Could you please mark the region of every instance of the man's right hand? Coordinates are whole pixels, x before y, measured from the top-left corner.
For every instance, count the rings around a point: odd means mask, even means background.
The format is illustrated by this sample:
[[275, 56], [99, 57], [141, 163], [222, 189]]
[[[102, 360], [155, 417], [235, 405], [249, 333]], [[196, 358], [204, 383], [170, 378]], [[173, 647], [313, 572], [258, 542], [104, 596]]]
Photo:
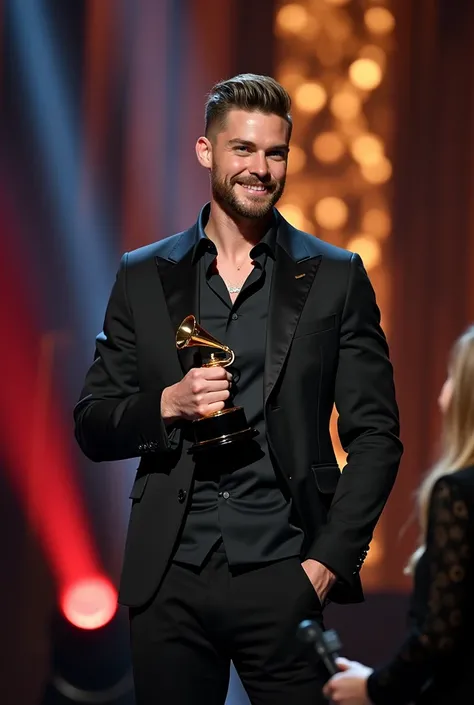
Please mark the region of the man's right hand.
[[225, 401], [229, 398], [232, 376], [224, 367], [192, 368], [180, 382], [164, 389], [161, 399], [161, 414], [165, 424], [169, 424], [179, 419], [194, 420], [222, 410], [225, 405]]

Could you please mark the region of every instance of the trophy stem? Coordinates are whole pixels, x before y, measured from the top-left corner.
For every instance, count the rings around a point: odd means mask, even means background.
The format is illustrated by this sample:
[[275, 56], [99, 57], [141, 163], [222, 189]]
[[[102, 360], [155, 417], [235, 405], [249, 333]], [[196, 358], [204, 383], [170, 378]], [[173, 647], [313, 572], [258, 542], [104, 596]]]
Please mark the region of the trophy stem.
[[232, 365], [235, 359], [235, 355], [233, 351], [228, 348], [224, 348], [223, 351], [227, 353], [227, 358], [221, 359], [213, 352], [210, 354], [210, 358], [208, 362], [202, 364], [202, 367], [206, 367], [206, 368], [219, 366], [222, 367], [226, 367]]

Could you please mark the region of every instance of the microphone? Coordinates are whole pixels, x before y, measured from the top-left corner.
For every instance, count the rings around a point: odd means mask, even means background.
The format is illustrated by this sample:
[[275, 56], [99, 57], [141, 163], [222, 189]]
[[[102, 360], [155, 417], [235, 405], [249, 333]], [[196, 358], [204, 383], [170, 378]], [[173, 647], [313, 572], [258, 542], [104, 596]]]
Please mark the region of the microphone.
[[298, 624], [297, 635], [298, 640], [307, 645], [312, 645], [328, 671], [330, 676], [334, 675], [339, 672], [335, 659], [338, 657], [338, 653], [342, 646], [342, 644], [336, 631], [332, 630], [323, 631], [317, 621], [306, 619]]

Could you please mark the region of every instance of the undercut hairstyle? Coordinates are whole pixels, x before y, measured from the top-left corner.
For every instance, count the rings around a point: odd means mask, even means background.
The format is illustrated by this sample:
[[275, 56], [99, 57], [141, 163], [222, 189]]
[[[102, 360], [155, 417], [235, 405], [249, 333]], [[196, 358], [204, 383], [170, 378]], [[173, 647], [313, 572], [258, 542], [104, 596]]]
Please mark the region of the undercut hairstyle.
[[205, 108], [205, 135], [208, 137], [225, 128], [226, 115], [232, 110], [240, 110], [260, 112], [268, 115], [275, 114], [284, 119], [288, 125], [288, 142], [291, 136], [292, 128], [292, 120], [290, 112], [291, 106], [291, 99], [287, 91], [272, 77], [247, 73], [238, 75], [215, 84], [209, 93]]

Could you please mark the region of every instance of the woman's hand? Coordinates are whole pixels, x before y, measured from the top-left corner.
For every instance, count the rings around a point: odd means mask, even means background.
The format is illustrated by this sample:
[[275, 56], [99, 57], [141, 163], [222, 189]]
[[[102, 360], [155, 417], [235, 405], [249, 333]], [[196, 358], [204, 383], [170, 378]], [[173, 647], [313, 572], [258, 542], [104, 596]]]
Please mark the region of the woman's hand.
[[323, 691], [325, 695], [331, 702], [343, 705], [370, 705], [370, 701], [367, 694], [367, 679], [374, 670], [355, 661], [350, 661], [344, 658], [338, 658], [336, 662], [341, 672], [333, 676], [325, 685]]

